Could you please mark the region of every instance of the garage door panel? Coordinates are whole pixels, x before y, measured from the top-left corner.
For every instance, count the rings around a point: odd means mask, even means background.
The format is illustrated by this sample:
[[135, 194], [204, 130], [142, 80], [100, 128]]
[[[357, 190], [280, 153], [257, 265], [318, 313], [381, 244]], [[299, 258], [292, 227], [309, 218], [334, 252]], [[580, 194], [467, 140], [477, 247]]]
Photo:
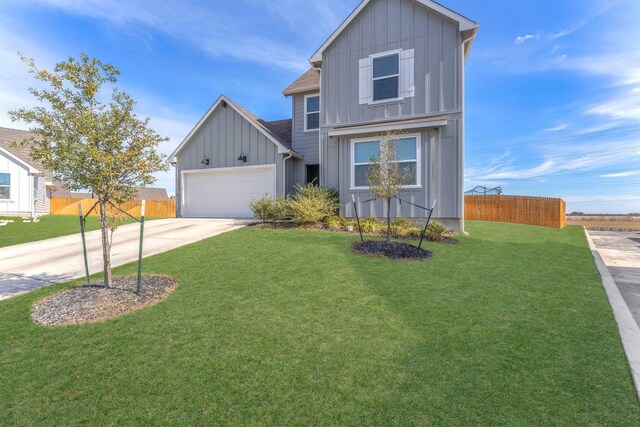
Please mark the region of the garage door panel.
[[183, 198], [182, 215], [186, 217], [249, 217], [253, 216], [248, 204], [252, 199], [274, 194], [275, 186], [275, 166], [255, 168], [251, 167], [192, 172], [185, 171], [183, 182], [184, 193]]

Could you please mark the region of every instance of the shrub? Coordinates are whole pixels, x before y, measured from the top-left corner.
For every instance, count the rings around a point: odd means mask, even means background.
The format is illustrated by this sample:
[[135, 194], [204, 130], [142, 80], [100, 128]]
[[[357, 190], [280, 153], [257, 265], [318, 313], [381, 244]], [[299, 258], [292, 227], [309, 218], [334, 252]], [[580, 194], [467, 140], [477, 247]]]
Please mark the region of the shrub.
[[408, 227], [396, 224], [391, 224], [391, 234], [393, 237], [400, 238], [407, 237], [411, 235], [412, 227], [410, 226]]
[[337, 214], [339, 207], [339, 202], [337, 190], [319, 187], [312, 184], [308, 184], [303, 186], [298, 184], [295, 188], [295, 192], [288, 201], [288, 204], [292, 219], [299, 224], [319, 224], [325, 222], [328, 218]]
[[287, 219], [290, 216], [288, 204], [286, 200], [280, 197], [274, 198], [266, 194], [265, 196], [258, 199], [252, 199], [249, 205], [255, 218], [256, 218], [261, 222], [268, 222]]
[[[383, 228], [383, 224], [381, 224], [377, 218], [373, 217], [366, 217], [361, 219], [360, 220], [360, 225], [363, 233], [376, 233], [380, 232]], [[354, 228], [357, 230], [357, 221]]]
[[[451, 235], [448, 230], [442, 224], [435, 222], [431, 222], [428, 226], [425, 235], [425, 239], [431, 241], [443, 241]], [[413, 227], [409, 229], [408, 235], [414, 238], [420, 238], [424, 228], [422, 227]]]
[[409, 219], [400, 217], [401, 218], [397, 218], [392, 221], [391, 226], [400, 229], [404, 230], [408, 230], [413, 226], [410, 220]]
[[425, 235], [425, 238], [430, 241], [442, 241], [449, 237], [449, 233], [445, 226], [437, 222], [433, 222], [428, 225]]
[[332, 216], [327, 218], [325, 222], [327, 226], [330, 230], [338, 230], [347, 226], [348, 225], [348, 221], [344, 217], [340, 216]]

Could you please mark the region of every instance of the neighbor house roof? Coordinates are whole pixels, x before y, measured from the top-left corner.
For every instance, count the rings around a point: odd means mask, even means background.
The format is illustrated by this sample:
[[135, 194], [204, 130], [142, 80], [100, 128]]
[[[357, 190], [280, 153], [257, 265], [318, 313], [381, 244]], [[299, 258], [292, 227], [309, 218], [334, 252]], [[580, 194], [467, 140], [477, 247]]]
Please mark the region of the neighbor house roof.
[[[58, 181], [54, 183], [55, 187], [51, 192], [51, 197], [74, 198], [78, 199], [87, 198], [93, 198], [93, 194], [88, 192], [73, 192], [66, 188], [65, 187], [64, 183]], [[165, 188], [139, 188], [135, 197], [136, 200], [163, 200], [170, 199]]]
[[[479, 25], [473, 21], [432, 0], [414, 0], [415, 2], [448, 18], [457, 23], [463, 36], [463, 41], [465, 45], [465, 59], [468, 54]], [[363, 0], [323, 44], [313, 55], [308, 61], [314, 66], [318, 66], [322, 61], [322, 57], [323, 53], [349, 25], [373, 0]]]
[[139, 188], [137, 196], [137, 200], [165, 200], [170, 199], [165, 188]]
[[283, 120], [272, 122], [266, 122], [248, 110], [240, 106], [224, 95], [221, 95], [200, 120], [169, 157], [170, 162], [175, 162], [175, 156], [181, 151], [191, 138], [206, 121], [219, 105], [223, 103], [232, 108], [255, 127], [269, 140], [277, 146], [277, 150], [279, 154], [292, 154], [294, 157], [303, 158], [291, 148], [291, 136], [284, 134], [283, 130], [291, 124], [282, 123], [287, 121]]
[[34, 133], [22, 130], [0, 127], [0, 150], [6, 153], [11, 157], [28, 168], [31, 173], [45, 172], [43, 166], [38, 162], [32, 161], [30, 154], [30, 150], [28, 146], [16, 148], [11, 146], [12, 142], [16, 141], [20, 141], [29, 138], [38, 136]]
[[289, 96], [298, 93], [313, 91], [319, 90], [320, 86], [320, 73], [318, 69], [310, 68], [283, 91], [284, 96]]

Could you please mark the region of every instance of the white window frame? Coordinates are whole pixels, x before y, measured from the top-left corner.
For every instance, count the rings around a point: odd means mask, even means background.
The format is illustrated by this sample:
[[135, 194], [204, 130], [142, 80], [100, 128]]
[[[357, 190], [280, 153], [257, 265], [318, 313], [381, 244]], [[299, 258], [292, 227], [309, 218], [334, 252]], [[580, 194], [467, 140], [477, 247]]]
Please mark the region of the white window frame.
[[0, 187], [7, 187], [9, 190], [9, 194], [8, 198], [0, 198], [0, 201], [5, 202], [11, 201], [11, 182], [12, 180], [11, 173], [6, 171], [0, 171], [0, 174], [5, 174], [9, 175], [9, 183], [8, 185], [4, 185], [0, 184]]
[[[397, 49], [393, 50], [369, 55], [369, 58], [371, 58], [371, 101], [369, 105], [381, 104], [386, 103], [396, 102], [404, 100], [404, 97], [401, 96], [400, 73], [400, 54], [403, 49]], [[374, 61], [375, 59], [383, 57], [391, 56], [396, 54], [398, 61], [398, 73], [377, 78], [373, 77]], [[387, 78], [397, 77], [397, 89], [398, 97], [394, 98], [389, 98], [381, 100], [374, 100], [375, 86], [374, 82], [378, 80], [389, 79]]]
[[[368, 142], [380, 142], [381, 138], [369, 137], [365, 138], [351, 139], [350, 144], [351, 155], [350, 162], [350, 190], [354, 191], [357, 190], [369, 190], [369, 186], [355, 186], [355, 166], [370, 165], [372, 162], [356, 163], [355, 160], [355, 146], [357, 143]], [[421, 152], [421, 134], [417, 133], [415, 134], [400, 135], [398, 139], [412, 138], [416, 139], [416, 184], [414, 185], [407, 185], [401, 187], [404, 189], [422, 189], [421, 164], [422, 155]], [[413, 160], [399, 160], [395, 163], [405, 163]]]
[[[314, 93], [316, 94], [309, 94], [304, 96], [304, 132], [318, 132], [320, 128], [320, 121], [319, 119], [318, 128], [314, 129], [308, 129], [307, 118], [309, 113], [310, 114], [318, 114], [320, 119], [320, 95], [319, 93]], [[318, 97], [318, 111], [316, 112], [308, 112], [307, 109], [307, 99], [313, 97]]]

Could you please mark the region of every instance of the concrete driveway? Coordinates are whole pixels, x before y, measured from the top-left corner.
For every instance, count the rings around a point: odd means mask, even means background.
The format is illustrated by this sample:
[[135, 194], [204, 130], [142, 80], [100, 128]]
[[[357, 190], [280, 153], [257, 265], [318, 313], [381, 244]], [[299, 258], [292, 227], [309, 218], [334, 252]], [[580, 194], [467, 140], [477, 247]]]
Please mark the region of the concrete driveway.
[[606, 266], [614, 280], [637, 323], [640, 325], [640, 233], [626, 232], [588, 231]]
[[[82, 253], [81, 234], [67, 236], [7, 247], [0, 249], [0, 300], [46, 286], [84, 276], [84, 263]], [[229, 219], [168, 219], [145, 222], [143, 257], [157, 254], [232, 230], [246, 226], [250, 221]], [[112, 266], [118, 266], [138, 259], [139, 224], [129, 224], [121, 227], [114, 233], [112, 251]], [[86, 233], [90, 274], [102, 272], [102, 250], [99, 230]]]

